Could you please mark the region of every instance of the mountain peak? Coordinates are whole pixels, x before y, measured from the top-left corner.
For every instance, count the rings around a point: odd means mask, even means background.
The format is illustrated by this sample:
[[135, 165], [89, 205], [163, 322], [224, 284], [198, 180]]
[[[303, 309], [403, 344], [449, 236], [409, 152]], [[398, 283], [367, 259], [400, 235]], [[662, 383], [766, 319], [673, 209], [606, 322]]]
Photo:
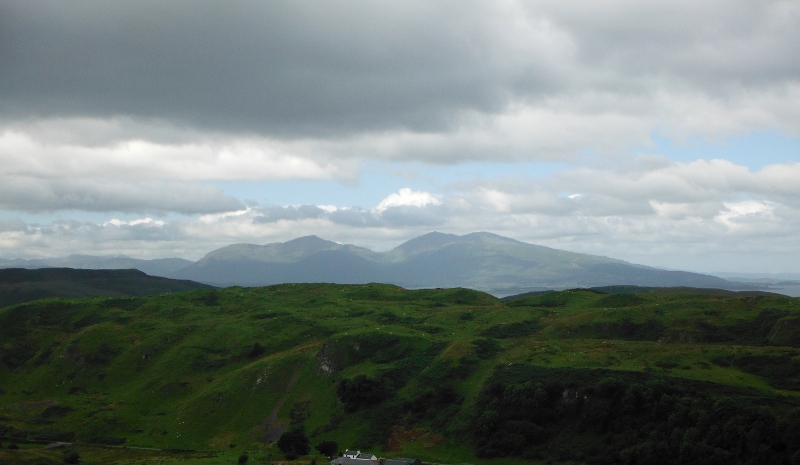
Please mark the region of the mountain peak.
[[393, 249], [394, 252], [406, 255], [418, 253], [443, 247], [451, 243], [457, 242], [462, 237], [457, 235], [438, 232], [431, 232], [407, 241]]
[[280, 251], [281, 253], [293, 255], [298, 254], [310, 254], [325, 250], [340, 248], [342, 246], [334, 242], [326, 240], [314, 235], [300, 237], [283, 243], [267, 244], [276, 246]]

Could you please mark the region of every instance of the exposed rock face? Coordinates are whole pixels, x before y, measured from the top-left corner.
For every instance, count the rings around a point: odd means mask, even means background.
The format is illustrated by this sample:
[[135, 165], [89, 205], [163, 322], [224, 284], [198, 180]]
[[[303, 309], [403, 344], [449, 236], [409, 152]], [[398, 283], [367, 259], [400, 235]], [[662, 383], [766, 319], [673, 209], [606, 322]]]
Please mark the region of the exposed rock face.
[[317, 372], [318, 376], [329, 376], [333, 375], [336, 371], [333, 360], [332, 354], [328, 343], [326, 342], [317, 356], [317, 360], [319, 361], [319, 366]]

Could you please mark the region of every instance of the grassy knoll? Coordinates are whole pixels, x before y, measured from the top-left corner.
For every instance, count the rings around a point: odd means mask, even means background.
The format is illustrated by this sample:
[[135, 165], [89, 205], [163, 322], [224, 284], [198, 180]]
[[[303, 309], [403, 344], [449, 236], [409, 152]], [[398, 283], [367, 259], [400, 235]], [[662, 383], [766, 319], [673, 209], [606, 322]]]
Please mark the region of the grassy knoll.
[[84, 463], [233, 463], [247, 450], [251, 463], [285, 462], [273, 444], [285, 429], [304, 426], [313, 446], [324, 439], [386, 456], [413, 456], [435, 463], [516, 463], [530, 461], [597, 463], [669, 463], [697, 463], [697, 457], [714, 456], [719, 463], [789, 463], [800, 456], [800, 410], [800, 300], [778, 296], [709, 295], [686, 292], [611, 294], [588, 290], [554, 292], [501, 301], [483, 293], [462, 289], [406, 290], [395, 286], [300, 284], [252, 288], [237, 287], [135, 298], [51, 299], [0, 309], [0, 461], [46, 463], [61, 460], [62, 451], [28, 447], [8, 451], [7, 443], [32, 444], [55, 441], [77, 443]]

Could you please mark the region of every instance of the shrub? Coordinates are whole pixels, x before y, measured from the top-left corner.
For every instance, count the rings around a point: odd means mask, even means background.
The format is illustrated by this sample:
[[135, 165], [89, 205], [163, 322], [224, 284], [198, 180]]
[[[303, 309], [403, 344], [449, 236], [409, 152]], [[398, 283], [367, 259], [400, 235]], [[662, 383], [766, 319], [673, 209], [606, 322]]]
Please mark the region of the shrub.
[[337, 442], [333, 441], [325, 440], [327, 441], [323, 441], [315, 447], [317, 451], [331, 459], [335, 456], [338, 452], [339, 447]]
[[280, 451], [285, 455], [287, 459], [294, 459], [301, 455], [307, 455], [311, 449], [309, 441], [303, 428], [299, 427], [283, 433], [280, 437], [277, 444]]
[[248, 353], [247, 356], [249, 358], [254, 358], [258, 357], [262, 355], [266, 352], [266, 349], [258, 343], [256, 342]]
[[8, 449], [19, 449], [19, 447], [15, 442], [14, 444], [13, 442], [9, 444]]
[[249, 458], [250, 457], [246, 454], [243, 454], [239, 456], [238, 461], [239, 464], [245, 464], [248, 462]]
[[71, 464], [79, 464], [80, 462], [80, 455], [75, 451], [68, 451], [64, 453], [64, 457], [63, 459], [64, 463]]

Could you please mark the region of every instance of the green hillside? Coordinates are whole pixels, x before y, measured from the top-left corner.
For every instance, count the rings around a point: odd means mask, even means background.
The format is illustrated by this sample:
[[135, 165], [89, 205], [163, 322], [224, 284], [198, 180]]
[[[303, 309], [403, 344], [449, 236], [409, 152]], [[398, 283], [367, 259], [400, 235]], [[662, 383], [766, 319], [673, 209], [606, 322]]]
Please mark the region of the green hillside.
[[[590, 290], [554, 292], [501, 301], [489, 295], [465, 289], [408, 290], [388, 285], [348, 285], [295, 284], [256, 288], [232, 288], [133, 298], [51, 299], [0, 309], [0, 462], [28, 459], [37, 464], [59, 459], [61, 452], [35, 452], [32, 445], [15, 452], [7, 449], [8, 442], [65, 441], [98, 445], [203, 451], [190, 456], [161, 458], [189, 463], [235, 463], [239, 453], [248, 450], [255, 464], [281, 458], [272, 443], [288, 428], [303, 427], [314, 445], [323, 440], [336, 440], [342, 448], [359, 448], [383, 456], [413, 456], [428, 462], [456, 464], [544, 462], [583, 463], [796, 463], [800, 451], [800, 300], [779, 296], [703, 295], [692, 293], [607, 294]], [[84, 454], [84, 463], [128, 460], [141, 464], [166, 451], [89, 449]]]
[[101, 269], [99, 270], [60, 268], [23, 269], [18, 268], [0, 269], [0, 307], [23, 303], [45, 298], [60, 297], [92, 297], [96, 296], [119, 297], [140, 296], [172, 292], [180, 292], [212, 288], [212, 286], [185, 280], [180, 280], [149, 276], [141, 271], [132, 269], [114, 270]]

